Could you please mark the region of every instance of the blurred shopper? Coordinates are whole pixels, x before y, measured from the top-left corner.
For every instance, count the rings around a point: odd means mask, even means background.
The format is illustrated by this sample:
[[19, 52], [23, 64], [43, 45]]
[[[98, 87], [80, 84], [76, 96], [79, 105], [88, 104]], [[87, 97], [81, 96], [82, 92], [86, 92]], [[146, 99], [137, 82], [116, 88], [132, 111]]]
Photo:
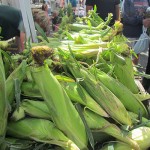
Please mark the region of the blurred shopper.
[[42, 10], [45, 11], [46, 16], [49, 17], [48, 12], [48, 5], [47, 4], [43, 4], [42, 6]]
[[120, 5], [120, 0], [86, 0], [86, 9], [87, 13], [89, 9], [90, 10], [94, 8], [94, 6], [95, 4], [97, 8], [97, 12], [102, 19], [105, 20], [106, 18], [107, 16], [108, 18], [108, 13], [112, 13], [113, 14], [113, 18], [110, 25], [113, 25], [115, 21], [116, 20], [120, 20], [120, 8], [119, 3]]
[[25, 34], [25, 29], [23, 23], [22, 15], [20, 10], [13, 7], [12, 7], [5, 5], [0, 5], [0, 27], [2, 28], [2, 32], [1, 30], [0, 36], [3, 38], [0, 40], [6, 40], [10, 39], [14, 37], [16, 37], [16, 43], [18, 47], [19, 51], [23, 51], [24, 50]]
[[[150, 93], [150, 79], [144, 78], [143, 78], [142, 82], [143, 86], [148, 93]], [[148, 58], [148, 60], [146, 68], [146, 72], [145, 73], [149, 75], [150, 75], [150, 46], [149, 44]], [[143, 21], [144, 26], [148, 28], [148, 33], [150, 37], [150, 19], [145, 19]], [[148, 10], [148, 18], [150, 17], [150, 7], [146, 10]], [[149, 4], [150, 6], [150, 2], [149, 0]]]
[[46, 12], [40, 9], [32, 9], [32, 11], [34, 22], [35, 22], [43, 29], [47, 36], [50, 36], [50, 20], [49, 16], [45, 13]]
[[52, 15], [52, 27], [53, 31], [58, 31], [59, 23], [60, 25], [59, 15], [57, 11], [54, 11]]
[[[122, 7], [122, 16], [124, 29], [123, 27], [123, 33], [129, 40], [130, 41], [129, 46], [131, 46], [133, 48], [135, 43], [139, 38], [143, 31], [142, 32], [143, 23], [146, 24], [147, 24], [148, 20], [147, 19], [143, 20], [145, 15], [146, 9], [147, 9], [149, 5], [148, 0], [123, 0]], [[139, 57], [139, 53], [138, 56], [137, 54], [138, 58], [133, 57], [133, 62], [136, 66], [138, 63]]]
[[77, 1], [75, 0], [68, 0], [65, 2], [70, 3], [71, 3], [73, 10], [75, 11], [77, 5]]

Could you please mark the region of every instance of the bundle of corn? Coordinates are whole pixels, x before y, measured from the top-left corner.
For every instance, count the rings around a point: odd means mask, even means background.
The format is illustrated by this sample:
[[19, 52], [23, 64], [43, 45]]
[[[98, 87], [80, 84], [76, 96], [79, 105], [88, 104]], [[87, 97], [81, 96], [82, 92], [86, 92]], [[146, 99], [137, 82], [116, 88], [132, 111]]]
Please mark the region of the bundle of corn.
[[145, 107], [139, 99], [125, 86], [120, 82], [112, 77], [101, 71], [95, 68], [96, 69], [89, 69], [93, 72], [92, 73], [96, 74], [97, 79], [101, 82], [112, 92], [113, 92], [114, 95], [118, 97], [118, 99], [122, 102], [126, 109], [133, 112], [137, 114], [138, 114], [140, 109], [142, 116], [148, 117], [148, 113]]
[[64, 61], [65, 61], [67, 66], [76, 79], [82, 79], [80, 83], [95, 100], [96, 102], [100, 104], [105, 111], [115, 120], [121, 124], [124, 124], [131, 125], [132, 123], [127, 111], [126, 110], [124, 106], [116, 96], [106, 87], [101, 83], [97, 81], [94, 75], [92, 74], [82, 66], [78, 64], [79, 63], [70, 56], [66, 57], [62, 51], [61, 52], [61, 56], [63, 60]]
[[133, 148], [137, 150], [139, 149], [139, 145], [127, 135], [126, 135], [114, 124], [109, 123], [109, 122], [102, 117], [86, 109], [83, 112], [85, 118], [89, 127], [92, 131], [96, 130], [97, 132], [99, 131], [100, 133], [103, 132], [110, 135], [114, 137], [118, 140], [123, 142], [129, 145]]

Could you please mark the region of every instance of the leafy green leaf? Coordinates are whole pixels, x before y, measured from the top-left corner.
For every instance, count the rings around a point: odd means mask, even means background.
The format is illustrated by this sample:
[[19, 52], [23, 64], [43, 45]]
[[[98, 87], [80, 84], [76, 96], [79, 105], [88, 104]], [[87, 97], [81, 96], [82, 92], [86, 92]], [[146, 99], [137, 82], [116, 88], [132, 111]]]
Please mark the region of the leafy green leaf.
[[93, 150], [94, 150], [94, 139], [91, 131], [87, 124], [87, 123], [82, 113], [82, 111], [81, 107], [79, 103], [76, 103], [75, 106], [83, 122], [85, 126], [87, 135], [89, 140], [89, 142]]

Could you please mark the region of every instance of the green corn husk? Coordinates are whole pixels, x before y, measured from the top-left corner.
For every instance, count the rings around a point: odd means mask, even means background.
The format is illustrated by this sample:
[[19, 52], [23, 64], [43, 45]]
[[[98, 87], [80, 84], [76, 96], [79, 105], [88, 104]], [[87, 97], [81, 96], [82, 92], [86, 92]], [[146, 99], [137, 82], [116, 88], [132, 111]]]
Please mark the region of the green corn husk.
[[22, 139], [31, 139], [40, 142], [52, 144], [60, 146], [67, 150], [79, 150], [79, 148], [69, 139], [58, 129], [56, 127], [52, 122], [47, 120], [41, 119], [37, 119], [29, 118], [31, 119], [26, 119], [15, 122], [9, 122], [8, 126], [7, 127], [7, 135], [17, 138]]
[[144, 127], [141, 127], [134, 129], [133, 130], [129, 132], [129, 137], [136, 141], [139, 145], [140, 147], [140, 149], [145, 150], [149, 148], [150, 146], [150, 140], [149, 142], [150, 136], [150, 128], [148, 127], [142, 126]]
[[26, 114], [32, 117], [37, 118], [52, 120], [50, 119], [52, 118], [49, 110], [45, 102], [43, 101], [39, 101], [24, 99], [22, 102], [20, 108], [19, 106], [19, 111], [17, 110], [14, 111], [11, 118], [12, 120], [17, 121], [25, 117], [25, 113]]
[[110, 142], [107, 144], [106, 144], [100, 149], [98, 150], [107, 150], [111, 149], [116, 150], [136, 150], [134, 149], [128, 145], [122, 142], [117, 141], [115, 142]]
[[[116, 97], [122, 102], [126, 109], [133, 112], [137, 114], [139, 113], [139, 109], [141, 111], [142, 115], [143, 116], [148, 117], [148, 113], [145, 107], [141, 101], [125, 86], [120, 82], [112, 77], [103, 72], [99, 70], [95, 70], [96, 76], [100, 82], [102, 82]], [[94, 70], [91, 71], [94, 73]]]
[[9, 103], [11, 104], [13, 101], [15, 97], [15, 84], [14, 80], [17, 79], [19, 80], [20, 84], [21, 84], [25, 75], [25, 73], [27, 65], [25, 60], [23, 60], [21, 64], [10, 74], [6, 81], [6, 94], [8, 98]]
[[41, 94], [36, 84], [32, 82], [23, 82], [21, 86], [21, 94], [28, 97], [35, 98], [43, 99]]
[[32, 75], [35, 82], [38, 86], [41, 93], [52, 116], [52, 119], [58, 128], [66, 134], [81, 150], [83, 149], [87, 149], [87, 140], [86, 131], [83, 123], [77, 111], [74, 107], [71, 101], [66, 93], [62, 87], [54, 76], [51, 72], [48, 66], [40, 66], [42, 67], [32, 68]]
[[[64, 81], [65, 80], [64, 78], [66, 77], [62, 77], [61, 81], [59, 77], [59, 80], [58, 80], [65, 90], [69, 97], [72, 101], [77, 102], [85, 106], [89, 109], [102, 116], [107, 117], [108, 117], [108, 115], [101, 107], [86, 91], [82, 86], [76, 85], [78, 84], [74, 81], [70, 82]], [[80, 94], [79, 92], [80, 90]]]
[[6, 94], [6, 89], [5, 78], [5, 74], [4, 69], [3, 62], [1, 54], [1, 50], [0, 53], [0, 138], [4, 138], [5, 136], [7, 124], [8, 110], [8, 104]]
[[[63, 86], [68, 95], [71, 100], [71, 101], [80, 103], [81, 104], [85, 106], [93, 111], [98, 114], [105, 117], [108, 117], [108, 114], [102, 109], [100, 105], [96, 103], [88, 93], [81, 87], [80, 87], [83, 93], [80, 93], [84, 95], [84, 98], [79, 95], [77, 88], [78, 88], [77, 85], [74, 80], [72, 80], [68, 78], [68, 81], [64, 81], [65, 79], [65, 77], [64, 76], [58, 77], [58, 75], [54, 77], [59, 78], [58, 81], [60, 82], [61, 86]], [[22, 91], [22, 93], [25, 97], [26, 96], [34, 98], [38, 98], [43, 99], [41, 94], [38, 88], [34, 83], [28, 82], [23, 82], [21, 87]]]
[[139, 149], [139, 147], [137, 143], [129, 137], [126, 135], [124, 135], [122, 131], [114, 124], [109, 123], [109, 122], [102, 117], [94, 113], [89, 110], [85, 109], [83, 112], [85, 119], [90, 129], [93, 131], [95, 130], [96, 131], [103, 132], [116, 138], [116, 139], [125, 143], [136, 149]]
[[[136, 122], [134, 123], [138, 125], [136, 126], [143, 126], [150, 127], [150, 120], [147, 119], [141, 116], [141, 118], [138, 118], [140, 117], [136, 114], [132, 112], [128, 112], [130, 116], [133, 121], [134, 122]], [[140, 119], [141, 119], [141, 120], [140, 121]]]
[[66, 63], [68, 67], [76, 79], [77, 78], [82, 79], [81, 84], [85, 89], [93, 98], [96, 102], [100, 104], [105, 111], [115, 120], [121, 124], [124, 124], [131, 125], [132, 123], [127, 111], [126, 110], [124, 106], [116, 96], [107, 88], [101, 83], [97, 81], [96, 80], [94, 76], [89, 72], [88, 72], [84, 69], [80, 67], [70, 59], [67, 59]]
[[[150, 128], [148, 127], [140, 127], [135, 129], [131, 131], [130, 131], [128, 136], [138, 143], [139, 146], [141, 150], [147, 150], [150, 146], [149, 137], [150, 139]], [[113, 144], [112, 143], [112, 148], [115, 150], [133, 150], [133, 148], [132, 148], [128, 145], [127, 145], [123, 143], [117, 142]], [[105, 145], [107, 146], [103, 146], [105, 147], [101, 149], [103, 150], [107, 150], [108, 148], [108, 146], [110, 147], [110, 145]]]
[[6, 49], [10, 46], [8, 42], [9, 41], [0, 41], [0, 49], [4, 50], [8, 50]]
[[134, 75], [134, 73], [132, 61], [130, 57], [125, 57], [125, 61], [126, 63], [127, 64], [123, 65], [116, 63], [114, 69], [114, 73], [118, 80], [123, 84], [129, 89], [130, 89], [132, 93], [136, 94], [139, 93], [139, 90], [136, 84], [134, 78], [135, 80]]

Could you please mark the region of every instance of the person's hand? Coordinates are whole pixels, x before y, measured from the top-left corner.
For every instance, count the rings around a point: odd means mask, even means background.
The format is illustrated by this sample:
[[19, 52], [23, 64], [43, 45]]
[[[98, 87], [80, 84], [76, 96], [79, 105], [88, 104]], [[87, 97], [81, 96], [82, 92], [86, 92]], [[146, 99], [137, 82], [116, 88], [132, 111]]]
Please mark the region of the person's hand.
[[143, 20], [143, 24], [145, 28], [146, 26], [146, 28], [150, 27], [150, 18], [147, 18]]

